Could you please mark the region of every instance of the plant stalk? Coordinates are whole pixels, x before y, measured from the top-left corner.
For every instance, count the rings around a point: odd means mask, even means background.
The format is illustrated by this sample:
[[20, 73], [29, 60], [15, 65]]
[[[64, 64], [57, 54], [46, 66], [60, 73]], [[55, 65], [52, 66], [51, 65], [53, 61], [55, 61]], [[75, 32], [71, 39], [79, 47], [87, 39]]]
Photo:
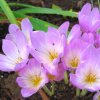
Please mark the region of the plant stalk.
[[65, 84], [68, 84], [68, 75], [66, 71], [64, 74], [64, 80]]
[[51, 84], [53, 84], [51, 86], [52, 90], [51, 92], [53, 96], [54, 94], [54, 89], [55, 85], [53, 81]]
[[46, 85], [43, 87], [43, 88], [46, 93], [50, 96], [52, 96], [52, 94], [50, 90], [48, 89]]
[[18, 24], [16, 19], [13, 13], [7, 3], [6, 0], [0, 0], [0, 6], [7, 17], [10, 23], [14, 24]]
[[49, 88], [45, 85], [43, 88], [46, 93], [50, 96], [54, 95], [54, 82], [50, 83], [52, 84], [51, 87], [52, 90], [48, 89]]
[[41, 88], [39, 91], [39, 93], [41, 96], [43, 100], [49, 100], [49, 99], [45, 93]]
[[80, 94], [80, 96], [85, 96], [87, 92], [87, 90], [82, 90]]
[[98, 0], [98, 5], [100, 11], [100, 1]]
[[76, 88], [76, 96], [79, 97], [80, 95], [80, 89]]

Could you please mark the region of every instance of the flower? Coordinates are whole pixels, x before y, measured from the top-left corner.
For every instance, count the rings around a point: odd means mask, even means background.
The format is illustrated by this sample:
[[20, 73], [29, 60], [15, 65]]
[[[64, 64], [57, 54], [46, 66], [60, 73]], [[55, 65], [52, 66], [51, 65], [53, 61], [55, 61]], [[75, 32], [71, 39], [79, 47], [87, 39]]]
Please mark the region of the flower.
[[64, 79], [64, 73], [66, 70], [63, 64], [64, 63], [59, 63], [57, 69], [56, 67], [57, 74], [54, 74], [54, 75], [50, 73], [47, 71], [47, 76], [50, 82], [51, 81], [60, 81]]
[[90, 48], [90, 49], [88, 53], [87, 52], [87, 56], [89, 56], [87, 61], [79, 66], [76, 70], [75, 74], [70, 74], [70, 80], [73, 85], [81, 89], [87, 89], [87, 90], [92, 92], [100, 90], [100, 62], [98, 60], [100, 56], [99, 50], [95, 49], [97, 48], [91, 47]]
[[28, 18], [24, 18], [21, 23], [21, 27], [22, 31], [24, 34], [27, 40], [28, 44], [29, 47], [32, 48], [31, 40], [30, 36], [30, 32], [31, 33], [33, 28], [31, 23]]
[[92, 45], [96, 48], [100, 48], [100, 35], [96, 33], [95, 35], [92, 33], [84, 33], [81, 38], [84, 42], [86, 42], [91, 45]]
[[63, 59], [63, 62], [67, 68], [72, 69], [76, 69], [81, 63], [85, 62], [86, 58], [85, 55], [86, 57], [85, 53], [86, 53], [89, 46], [89, 45], [80, 39], [76, 39], [74, 40], [70, 43], [71, 44], [66, 45]]
[[48, 77], [47, 79], [46, 73], [44, 69], [41, 65], [42, 64], [38, 63], [35, 59], [30, 59], [27, 65], [21, 70], [20, 70], [18, 74], [19, 74], [19, 77], [17, 77], [16, 81], [18, 84], [22, 89], [21, 88], [21, 93], [23, 97], [28, 97], [35, 93], [40, 89], [48, 82]]
[[94, 34], [92, 33], [84, 33], [81, 38], [83, 41], [88, 43], [92, 45], [94, 45], [96, 39], [94, 38]]
[[3, 71], [8, 71], [6, 72], [13, 71], [17, 71], [23, 67], [25, 67], [23, 66], [27, 63], [29, 54], [29, 49], [28, 51], [26, 40], [23, 35], [19, 30], [16, 30], [16, 33], [14, 33], [14, 38], [10, 37], [12, 38], [9, 37], [9, 39], [3, 39], [2, 50], [3, 48], [4, 55], [2, 54], [0, 54], [0, 70]]
[[77, 24], [75, 24], [72, 28], [68, 35], [67, 36], [67, 44], [71, 44], [69, 43], [73, 41], [73, 40], [81, 38], [82, 33], [79, 25]]
[[79, 13], [78, 16], [79, 23], [81, 28], [83, 32], [92, 33], [90, 32], [94, 33], [97, 32], [100, 27], [100, 13], [98, 8], [96, 8], [96, 7], [91, 10], [91, 4], [87, 3], [88, 4], [85, 4]]
[[58, 67], [58, 63], [60, 62], [60, 58], [62, 58], [64, 50], [65, 42], [65, 36], [56, 29], [52, 27], [49, 27], [48, 30], [48, 32], [37, 31], [36, 33], [36, 31], [31, 34], [32, 45], [34, 49], [31, 52], [34, 58], [44, 65], [45, 69], [50, 73], [54, 75], [55, 74], [57, 74], [57, 70], [56, 70]]
[[60, 26], [58, 29], [58, 30], [61, 34], [62, 36], [62, 34], [65, 35], [66, 38], [69, 26], [69, 22], [67, 21], [65, 22], [61, 25]]
[[21, 22], [21, 29], [15, 24], [10, 24], [9, 27], [9, 34], [6, 35], [6, 39], [10, 39], [11, 40], [16, 41], [16, 36], [15, 36], [17, 31], [21, 33], [25, 38], [27, 42], [28, 47], [31, 49], [32, 47], [31, 43], [30, 34], [31, 33], [33, 28], [32, 29], [32, 25], [28, 18], [24, 18]]
[[100, 34], [95, 34], [94, 39], [94, 45], [96, 48], [100, 48]]

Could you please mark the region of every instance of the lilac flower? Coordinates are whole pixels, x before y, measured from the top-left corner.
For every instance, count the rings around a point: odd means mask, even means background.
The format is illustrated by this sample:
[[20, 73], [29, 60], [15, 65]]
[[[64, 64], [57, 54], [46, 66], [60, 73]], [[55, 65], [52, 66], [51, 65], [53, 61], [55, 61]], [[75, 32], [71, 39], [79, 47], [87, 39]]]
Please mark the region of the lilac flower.
[[19, 30], [17, 30], [14, 36], [16, 37], [12, 38], [12, 36], [10, 40], [10, 38], [8, 39], [3, 39], [2, 50], [3, 48], [4, 55], [2, 54], [0, 54], [0, 70], [5, 71], [16, 71], [22, 68], [26, 64], [28, 60], [29, 50], [28, 51], [26, 40], [23, 35]]
[[92, 45], [96, 48], [100, 48], [100, 35], [96, 33], [95, 35], [92, 33], [84, 33], [81, 38], [84, 42], [86, 42], [91, 45]]
[[95, 34], [94, 39], [94, 45], [96, 48], [100, 48], [100, 34], [96, 33], [98, 34]]
[[88, 4], [85, 4], [80, 12], [79, 11], [78, 17], [79, 23], [83, 32], [91, 33], [92, 32], [93, 33], [97, 31], [100, 27], [100, 13], [98, 8], [96, 8], [96, 7], [91, 10], [91, 4], [87, 3]]
[[63, 58], [63, 62], [66, 64], [64, 65], [68, 67], [67, 68], [71, 69], [75, 69], [82, 63], [86, 60], [86, 59], [85, 55], [86, 57], [85, 53], [87, 50], [89, 46], [89, 45], [80, 39], [77, 39], [73, 40], [70, 44], [66, 46], [65, 51], [64, 57]]
[[94, 34], [92, 33], [83, 33], [82, 37], [81, 38], [83, 41], [88, 43], [92, 45], [94, 45], [95, 41]]
[[11, 40], [16, 41], [16, 35], [15, 37], [17, 31], [17, 34], [19, 31], [22, 35], [23, 33], [23, 35], [27, 41], [27, 45], [28, 45], [30, 49], [32, 48], [30, 36], [30, 34], [32, 31], [32, 25], [28, 18], [24, 18], [21, 23], [21, 29], [15, 24], [11, 24], [9, 27], [9, 34], [6, 35], [6, 39], [10, 39]]
[[82, 33], [79, 25], [77, 24], [73, 26], [70, 32], [67, 36], [67, 44], [71, 44], [69, 43], [73, 41], [73, 40], [81, 38]]
[[50, 27], [49, 26], [48, 32], [44, 33], [46, 32], [37, 31], [39, 32], [33, 32], [33, 34], [31, 36], [32, 44], [34, 49], [33, 49], [31, 53], [32, 53], [32, 54], [39, 62], [43, 64], [48, 72], [54, 75], [55, 74], [57, 74], [57, 70], [56, 70], [58, 67], [58, 63], [60, 62], [60, 58], [62, 58], [64, 51], [65, 41], [65, 37], [62, 32], [61, 34], [60, 31], [54, 28]]
[[30, 32], [31, 33], [33, 28], [31, 23], [28, 18], [26, 18], [22, 20], [21, 25], [22, 32], [23, 32], [27, 40], [29, 47], [32, 48], [31, 40], [30, 36]]
[[66, 70], [63, 64], [64, 63], [59, 63], [57, 69], [56, 68], [57, 74], [56, 75], [54, 74], [55, 75], [48, 73], [50, 72], [47, 72], [47, 76], [50, 82], [51, 81], [60, 81], [64, 79], [64, 73]]
[[69, 26], [69, 22], [67, 21], [63, 23], [58, 29], [58, 30], [61, 34], [65, 35], [66, 38]]
[[48, 78], [47, 78], [45, 70], [44, 71], [43, 66], [42, 68], [40, 63], [39, 63], [34, 59], [30, 59], [28, 64], [21, 70], [19, 72], [19, 76], [16, 81], [17, 81], [18, 85], [22, 88], [21, 91], [22, 96], [24, 97], [28, 97], [35, 93], [40, 89], [48, 82]]
[[98, 60], [100, 56], [100, 52], [99, 54], [100, 51], [96, 49], [93, 47], [92, 46], [87, 54], [88, 60], [84, 63], [79, 66], [76, 70], [75, 74], [70, 74], [70, 80], [73, 85], [81, 89], [87, 89], [87, 90], [92, 92], [100, 90], [100, 62]]

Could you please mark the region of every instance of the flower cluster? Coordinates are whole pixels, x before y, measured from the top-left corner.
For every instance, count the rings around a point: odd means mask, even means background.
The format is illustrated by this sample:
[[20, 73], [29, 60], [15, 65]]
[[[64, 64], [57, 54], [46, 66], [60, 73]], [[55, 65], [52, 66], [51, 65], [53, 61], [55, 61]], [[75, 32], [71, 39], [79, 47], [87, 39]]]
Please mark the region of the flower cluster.
[[79, 23], [74, 25], [70, 31], [69, 28], [69, 22], [67, 21], [62, 24], [58, 29], [51, 27], [49, 27], [47, 32], [41, 31], [33, 31], [32, 29], [32, 25], [29, 20], [28, 18], [23, 19], [19, 28], [16, 24], [11, 24], [9, 27], [9, 32], [3, 40], [2, 45], [2, 49], [4, 53], [5, 54], [0, 54], [0, 70], [8, 72], [13, 71], [17, 72], [18, 74], [16, 81], [21, 88], [21, 92], [23, 97], [27, 97], [30, 96], [35, 93], [47, 83], [53, 81], [59, 81], [63, 79], [64, 79], [64, 74], [66, 71], [70, 71], [70, 82], [76, 87], [81, 89], [85, 89], [92, 92], [100, 90], [100, 37], [99, 33], [100, 25], [100, 13], [98, 8], [91, 8], [91, 4], [88, 3], [83, 6], [82, 10], [78, 13], [78, 19]]

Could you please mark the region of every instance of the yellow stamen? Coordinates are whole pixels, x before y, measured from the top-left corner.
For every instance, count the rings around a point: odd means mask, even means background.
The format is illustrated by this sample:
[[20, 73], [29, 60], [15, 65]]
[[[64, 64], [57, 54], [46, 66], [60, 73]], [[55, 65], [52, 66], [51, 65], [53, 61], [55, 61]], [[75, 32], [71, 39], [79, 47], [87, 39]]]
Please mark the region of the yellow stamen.
[[42, 79], [40, 76], [36, 75], [35, 76], [30, 78], [31, 83], [32, 81], [33, 86], [37, 87], [40, 83]]
[[72, 68], [76, 68], [77, 67], [79, 63], [79, 59], [76, 57], [75, 56], [72, 60], [71, 58], [70, 65]]
[[96, 75], [91, 73], [89, 73], [86, 77], [84, 81], [87, 83], [91, 84], [92, 83], [96, 82]]
[[22, 58], [20, 57], [18, 57], [15, 62], [16, 63], [20, 63], [22, 60]]
[[58, 53], [54, 51], [55, 52], [49, 52], [49, 57], [52, 62], [54, 59], [58, 57]]

